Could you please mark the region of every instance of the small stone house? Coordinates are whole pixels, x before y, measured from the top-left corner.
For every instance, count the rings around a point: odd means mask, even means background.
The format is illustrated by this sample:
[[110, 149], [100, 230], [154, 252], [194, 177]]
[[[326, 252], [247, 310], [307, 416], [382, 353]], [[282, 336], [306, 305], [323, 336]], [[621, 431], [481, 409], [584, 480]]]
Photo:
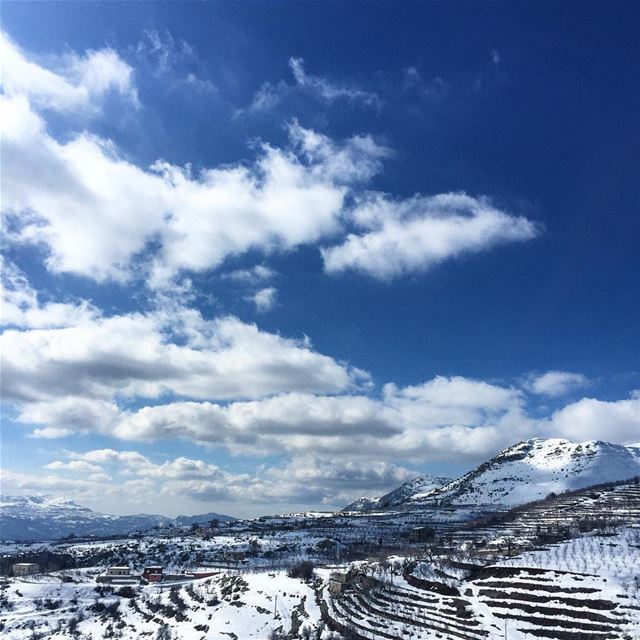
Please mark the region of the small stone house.
[[330, 594], [335, 596], [343, 592], [349, 582], [349, 577], [347, 573], [343, 572], [332, 572], [329, 577], [329, 582], [328, 589]]

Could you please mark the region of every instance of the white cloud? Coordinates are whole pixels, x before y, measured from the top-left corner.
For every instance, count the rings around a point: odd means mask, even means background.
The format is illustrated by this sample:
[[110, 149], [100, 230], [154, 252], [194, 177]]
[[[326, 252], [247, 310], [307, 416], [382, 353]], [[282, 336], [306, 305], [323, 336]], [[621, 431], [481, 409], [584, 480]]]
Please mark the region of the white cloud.
[[[94, 319], [73, 327], [25, 331], [7, 330], [1, 335], [4, 399], [19, 401], [54, 401], [42, 410], [50, 413], [49, 426], [69, 428], [69, 402], [74, 404], [74, 417], [84, 423], [86, 414], [100, 424], [93, 411], [105, 412], [104, 406], [96, 407], [94, 400], [106, 401], [115, 397], [157, 398], [166, 393], [193, 398], [218, 399], [257, 397], [294, 390], [333, 393], [355, 387], [367, 379], [367, 375], [312, 350], [307, 341], [288, 339], [261, 331], [254, 325], [244, 323], [232, 316], [206, 321], [193, 309], [167, 313], [133, 314]], [[35, 403], [24, 410], [25, 419], [37, 421], [39, 406]], [[66, 419], [51, 423], [59, 413]]]
[[95, 319], [100, 315], [98, 310], [86, 301], [68, 302], [63, 303], [50, 301], [43, 302], [37, 291], [30, 285], [25, 275], [14, 264], [0, 256], [0, 265], [2, 273], [2, 278], [0, 282], [0, 302], [1, 306], [0, 325], [31, 328], [40, 328], [61, 327], [75, 325]]
[[603, 401], [591, 398], [585, 398], [564, 407], [552, 415], [546, 430], [551, 437], [564, 437], [575, 440], [600, 440], [627, 443], [637, 442], [640, 434], [640, 396], [635, 392], [629, 399], [614, 401]]
[[411, 272], [422, 272], [443, 261], [467, 254], [480, 252], [501, 244], [532, 239], [539, 233], [538, 227], [526, 218], [513, 216], [496, 208], [485, 198], [475, 198], [462, 193], [449, 193], [430, 197], [416, 196], [407, 200], [394, 201], [383, 195], [377, 194], [359, 203], [353, 211], [354, 222], [366, 231], [361, 234], [350, 234], [342, 244], [322, 250], [326, 272], [332, 273], [351, 270], [389, 281]]
[[[61, 472], [66, 475], [45, 475], [17, 473], [5, 470], [2, 477], [4, 493], [48, 493], [96, 503], [101, 510], [115, 496], [119, 501], [118, 511], [129, 510], [143, 502], [146, 511], [185, 512], [185, 502], [192, 511], [205, 509], [197, 503], [227, 502], [239, 509], [243, 504], [260, 505], [271, 511], [274, 504], [301, 504], [308, 508], [335, 508], [343, 505], [364, 493], [384, 493], [416, 475], [416, 471], [384, 462], [338, 460], [309, 455], [294, 458], [282, 466], [259, 466], [254, 473], [234, 473], [202, 460], [183, 457], [170, 458], [156, 464], [137, 451], [95, 450], [82, 453], [67, 452], [68, 462], [56, 460], [43, 466], [45, 470]], [[97, 459], [102, 466], [95, 464]]]
[[[133, 95], [132, 71], [112, 50], [66, 55], [65, 77], [30, 61], [6, 38], [2, 41], [9, 54], [5, 93], [0, 97], [0, 125], [2, 129], [2, 210], [9, 221], [4, 239], [17, 243], [39, 244], [48, 251], [46, 266], [51, 271], [84, 275], [99, 281], [145, 276], [149, 287], [170, 290], [182, 271], [201, 272], [217, 268], [229, 257], [252, 251], [288, 251], [305, 244], [315, 244], [342, 233], [346, 222], [351, 222], [362, 231], [350, 234], [342, 243], [322, 250], [327, 272], [352, 269], [387, 280], [424, 269], [449, 258], [489, 249], [497, 244], [531, 239], [539, 230], [531, 221], [498, 210], [486, 199], [459, 194], [421, 195], [397, 202], [385, 195], [366, 192], [365, 185], [382, 169], [382, 161], [392, 153], [369, 136], [357, 135], [340, 142], [293, 122], [288, 126], [289, 143], [281, 149], [263, 143], [254, 161], [204, 169], [195, 175], [190, 166], [179, 167], [160, 159], [147, 169], [132, 163], [112, 142], [86, 132], [66, 134], [60, 141], [51, 135], [39, 109], [46, 107], [76, 110], [81, 102], [90, 105], [111, 89]], [[372, 95], [307, 74], [300, 59], [290, 60], [297, 86], [329, 99], [373, 100]], [[169, 65], [170, 53], [161, 39], [148, 37], [159, 65]]]
[[382, 398], [353, 395], [327, 396], [292, 392], [252, 401], [239, 401], [224, 405], [210, 402], [182, 401], [144, 407], [137, 410], [121, 410], [112, 402], [71, 398], [64, 401], [44, 401], [27, 404], [20, 415], [21, 420], [55, 430], [67, 428], [77, 433], [95, 432], [128, 441], [185, 440], [223, 448], [233, 453], [258, 456], [287, 453], [293, 456], [318, 455], [350, 460], [479, 460], [516, 441], [538, 435], [582, 440], [592, 438], [629, 442], [636, 440], [640, 427], [640, 397], [608, 402], [584, 398], [545, 418], [533, 417], [527, 414], [524, 394], [519, 390], [461, 377], [437, 377], [421, 385], [403, 388], [386, 384]]
[[102, 468], [94, 464], [92, 464], [82, 460], [73, 460], [68, 462], [64, 462], [57, 460], [45, 465], [44, 468], [58, 471], [62, 470], [83, 473], [98, 473], [102, 472]]
[[199, 271], [216, 268], [229, 256], [255, 249], [263, 251], [289, 250], [306, 243], [312, 243], [340, 229], [340, 219], [349, 184], [364, 180], [380, 169], [380, 160], [387, 152], [367, 136], [357, 136], [339, 144], [294, 124], [290, 128], [291, 148], [280, 150], [264, 144], [254, 165], [238, 165], [206, 170], [194, 177], [188, 169], [157, 161], [150, 170], [143, 170], [122, 157], [112, 143], [84, 133], [61, 144], [47, 133], [44, 121], [30, 107], [24, 96], [2, 97], [0, 101], [0, 122], [3, 130], [2, 151], [3, 210], [15, 217], [18, 229], [11, 238], [16, 242], [41, 243], [51, 251], [46, 266], [52, 271], [82, 274], [98, 280], [129, 278], [133, 260], [154, 240], [161, 246], [152, 263], [152, 283], [166, 286], [180, 269]]
[[277, 301], [277, 289], [274, 287], [268, 287], [259, 290], [254, 295], [249, 298], [255, 305], [257, 311], [261, 313], [266, 312], [274, 308]]
[[[281, 454], [304, 455], [312, 451], [316, 454], [358, 458], [394, 457], [407, 460], [430, 458], [476, 459], [527, 433], [532, 425], [523, 412], [523, 397], [520, 391], [470, 379], [438, 377], [420, 386], [401, 389], [387, 384], [383, 398], [377, 399], [361, 395], [330, 396], [291, 392], [257, 400], [233, 402], [225, 405], [208, 402], [183, 401], [144, 407], [134, 411], [121, 411], [114, 402], [71, 398], [27, 403], [19, 418], [24, 422], [44, 425], [45, 430], [70, 428], [79, 433], [95, 432], [130, 441], [156, 441], [166, 439], [180, 439], [222, 447], [234, 453], [257, 455]], [[35, 431], [35, 436], [48, 436], [47, 432]]]
[[109, 91], [118, 92], [136, 106], [138, 105], [137, 93], [133, 79], [133, 69], [111, 49], [104, 49], [97, 51], [89, 51], [83, 56], [71, 53], [55, 58], [55, 69], [49, 69], [33, 62], [27, 56], [4, 32], [0, 32], [0, 56], [3, 62], [2, 87], [4, 94], [9, 97], [26, 96], [33, 105], [64, 112], [93, 111], [98, 108], [98, 101]]
[[63, 476], [20, 474], [4, 470], [3, 483], [4, 493], [45, 491], [91, 500], [102, 507], [117, 497], [118, 510], [141, 502], [144, 495], [149, 510], [149, 495], [158, 496], [158, 510], [184, 511], [187, 505], [196, 512], [198, 503], [234, 505], [248, 514], [260, 507], [272, 513], [274, 504], [311, 508], [341, 506], [358, 496], [384, 493], [417, 474], [413, 470], [391, 463], [388, 459], [420, 461], [441, 459], [479, 462], [514, 441], [534, 436], [635, 441], [640, 428], [640, 393], [634, 393], [629, 399], [610, 402], [584, 398], [565, 407], [548, 418], [532, 419], [522, 411], [522, 396], [517, 390], [463, 378], [437, 378], [413, 388], [386, 387], [384, 398], [378, 401], [362, 397], [318, 397], [301, 394], [290, 394], [253, 402], [240, 402], [225, 406], [208, 403], [181, 402], [122, 413], [106, 433], [127, 440], [184, 437], [197, 442], [215, 444], [243, 454], [263, 455], [288, 453], [291, 457], [281, 466], [257, 466], [254, 473], [233, 473], [209, 462], [182, 456], [155, 462], [135, 450], [100, 449], [81, 452], [66, 452], [67, 461], [55, 460], [45, 465], [46, 470], [77, 474], [73, 480]]
[[535, 394], [555, 397], [559, 397], [577, 389], [589, 385], [589, 380], [582, 374], [564, 371], [549, 371], [543, 374], [529, 377], [525, 384], [525, 388], [529, 391]]

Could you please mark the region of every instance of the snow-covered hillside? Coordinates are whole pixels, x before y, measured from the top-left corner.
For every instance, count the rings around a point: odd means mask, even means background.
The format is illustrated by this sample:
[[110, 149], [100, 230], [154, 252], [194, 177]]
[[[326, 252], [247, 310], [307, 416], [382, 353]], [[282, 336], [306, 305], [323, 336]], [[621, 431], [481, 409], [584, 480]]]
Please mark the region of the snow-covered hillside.
[[406, 482], [396, 489], [380, 497], [370, 498], [362, 497], [351, 503], [342, 509], [342, 511], [349, 512], [359, 512], [381, 510], [396, 507], [404, 503], [413, 496], [420, 494], [424, 494], [448, 484], [452, 481], [451, 478], [426, 475], [422, 475]]
[[453, 505], [494, 505], [504, 507], [511, 507], [544, 498], [549, 494], [578, 489], [598, 484], [629, 479], [640, 475], [640, 448], [597, 441], [577, 443], [561, 439], [543, 439], [533, 438], [510, 447], [456, 480], [436, 483], [444, 479], [422, 476], [402, 485], [396, 490], [377, 500], [357, 501], [362, 511], [392, 508], [416, 508], [422, 506]]
[[73, 534], [77, 536], [90, 535], [120, 535], [135, 531], [147, 530], [155, 526], [182, 525], [197, 522], [207, 522], [213, 519], [222, 521], [233, 519], [228, 516], [212, 513], [195, 516], [180, 516], [174, 520], [165, 516], [141, 514], [137, 515], [118, 516], [103, 514], [77, 504], [73, 501], [43, 496], [1, 496], [0, 501], [0, 540], [50, 540]]

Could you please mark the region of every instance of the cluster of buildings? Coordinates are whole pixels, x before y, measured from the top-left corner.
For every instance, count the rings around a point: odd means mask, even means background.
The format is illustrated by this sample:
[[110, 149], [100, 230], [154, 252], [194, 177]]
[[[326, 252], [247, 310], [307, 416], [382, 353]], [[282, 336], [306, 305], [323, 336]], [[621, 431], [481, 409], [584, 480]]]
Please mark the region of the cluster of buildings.
[[130, 566], [114, 566], [108, 567], [106, 571], [96, 577], [96, 582], [109, 585], [130, 586], [139, 584], [144, 581], [147, 582], [161, 582], [164, 576], [163, 567], [158, 565], [145, 566], [141, 575], [136, 574], [132, 574]]
[[107, 568], [106, 571], [96, 577], [96, 582], [116, 586], [131, 586], [146, 583], [159, 583], [165, 581], [179, 581], [192, 580], [209, 577], [217, 574], [219, 570], [211, 571], [200, 571], [192, 573], [174, 574], [166, 574], [162, 565], [150, 565], [145, 566], [141, 574], [134, 574], [129, 566], [112, 566]]

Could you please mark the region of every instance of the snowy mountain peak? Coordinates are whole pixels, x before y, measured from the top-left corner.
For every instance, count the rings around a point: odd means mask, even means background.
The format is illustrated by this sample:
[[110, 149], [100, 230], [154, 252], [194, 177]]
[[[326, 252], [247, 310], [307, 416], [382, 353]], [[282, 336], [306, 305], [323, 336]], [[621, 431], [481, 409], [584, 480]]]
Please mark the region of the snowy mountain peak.
[[640, 474], [640, 452], [637, 448], [600, 441], [574, 442], [562, 439], [546, 439], [534, 438], [509, 447], [458, 479], [425, 495], [411, 497], [408, 502], [430, 504], [497, 505], [510, 507], [544, 498], [549, 494], [582, 488], [593, 485], [630, 479]]
[[627, 480], [640, 475], [640, 448], [634, 445], [620, 445], [602, 441], [573, 442], [565, 439], [551, 439], [533, 438], [510, 446], [466, 474], [455, 480], [422, 476], [408, 482], [381, 498], [368, 500], [361, 498], [343, 510], [368, 511], [394, 508], [407, 509], [448, 505], [511, 507], [544, 498], [550, 494], [611, 482]]

